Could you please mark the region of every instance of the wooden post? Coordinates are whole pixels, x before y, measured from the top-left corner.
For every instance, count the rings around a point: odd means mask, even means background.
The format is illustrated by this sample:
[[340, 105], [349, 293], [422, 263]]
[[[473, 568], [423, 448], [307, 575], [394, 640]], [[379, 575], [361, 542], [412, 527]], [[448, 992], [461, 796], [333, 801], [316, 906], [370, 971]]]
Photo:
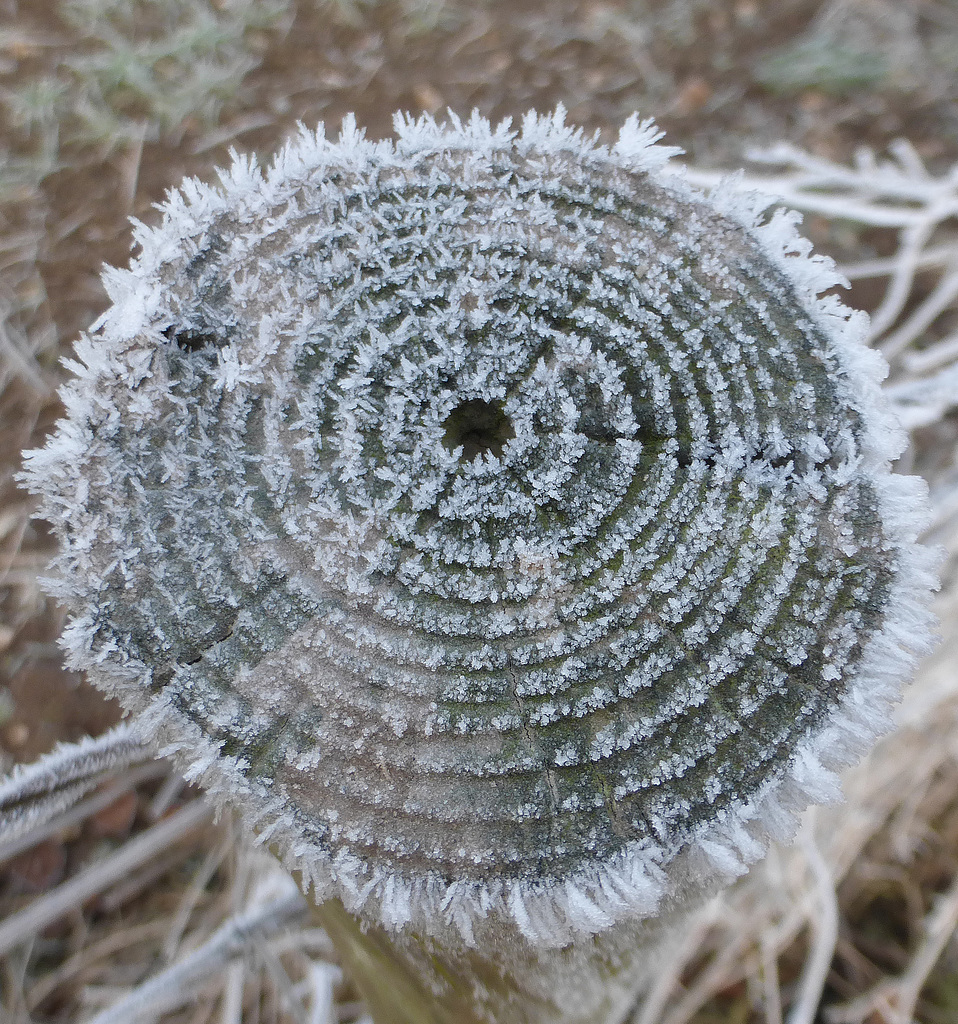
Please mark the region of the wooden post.
[[649, 975], [652, 931], [661, 932], [660, 926], [632, 926], [627, 930], [619, 928], [558, 949], [536, 949], [504, 921], [495, 923], [480, 946], [448, 943], [406, 931], [393, 933], [350, 914], [337, 899], [316, 907], [314, 915], [336, 946], [347, 972], [360, 991], [376, 1024], [620, 1024]]

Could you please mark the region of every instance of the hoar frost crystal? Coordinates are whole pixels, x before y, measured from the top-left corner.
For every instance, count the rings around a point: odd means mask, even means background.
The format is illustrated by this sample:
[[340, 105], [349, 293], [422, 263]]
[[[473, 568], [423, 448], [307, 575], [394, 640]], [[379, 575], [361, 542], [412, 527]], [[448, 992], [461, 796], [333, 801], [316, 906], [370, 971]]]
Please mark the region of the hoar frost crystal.
[[65, 417], [46, 449], [31, 454], [26, 472], [62, 542], [56, 591], [73, 615], [64, 639], [73, 663], [120, 698], [220, 801], [231, 802], [326, 895], [388, 928], [455, 929], [469, 943], [481, 918], [506, 916], [532, 941], [557, 944], [645, 914], [701, 878], [736, 874], [805, 802], [833, 793], [832, 768], [853, 758], [884, 725], [887, 707], [928, 633], [929, 555], [914, 543], [924, 504], [920, 483], [888, 472], [903, 440], [880, 402], [881, 360], [862, 345], [865, 318], [818, 294], [839, 281], [826, 260], [810, 257], [789, 216], [727, 187], [705, 198], [668, 170], [652, 126], [630, 119], [610, 149], [565, 126], [561, 114], [509, 124], [396, 120], [397, 141], [367, 142], [349, 121], [337, 141], [303, 132], [264, 173], [240, 158], [215, 188], [188, 181], [165, 203], [159, 228], [136, 228], [142, 255], [106, 279], [114, 305], [77, 348]]

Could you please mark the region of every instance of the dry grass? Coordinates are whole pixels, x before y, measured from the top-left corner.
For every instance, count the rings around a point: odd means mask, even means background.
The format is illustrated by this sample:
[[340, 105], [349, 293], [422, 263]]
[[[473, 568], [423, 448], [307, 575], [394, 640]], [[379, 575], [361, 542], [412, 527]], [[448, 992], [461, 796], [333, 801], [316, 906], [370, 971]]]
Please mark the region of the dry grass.
[[[497, 118], [564, 102], [574, 120], [607, 132], [635, 108], [655, 114], [706, 181], [706, 167], [736, 167], [750, 146], [786, 139], [799, 148], [751, 169], [808, 214], [806, 226], [820, 250], [835, 254], [854, 281], [850, 301], [875, 312], [875, 338], [893, 365], [889, 386], [912, 432], [904, 467], [929, 478], [937, 512], [931, 535], [950, 552], [940, 604], [945, 642], [924, 666], [900, 710], [900, 728], [846, 779], [847, 803], [810, 814], [796, 846], [773, 851], [742, 883], [694, 916], [679, 935], [671, 966], [635, 1013], [636, 1024], [810, 1024], [814, 1020], [868, 1024], [944, 1024], [958, 1019], [958, 630], [958, 375], [958, 182], [947, 169], [958, 164], [958, 15], [948, 0], [780, 0], [576, 0], [472, 4], [426, 0], [249, 3], [124, 0], [0, 1], [0, 431], [0, 761], [32, 760], [55, 742], [103, 732], [118, 712], [62, 667], [54, 642], [61, 622], [36, 583], [48, 553], [47, 534], [12, 481], [20, 450], [38, 443], [57, 415], [58, 357], [106, 304], [97, 276], [101, 262], [123, 263], [129, 246], [128, 215], [150, 218], [150, 204], [185, 173], [208, 175], [231, 145], [268, 152], [301, 120], [334, 124], [351, 109], [373, 134], [387, 133], [392, 110], [471, 109]], [[35, 845], [0, 863], [0, 932], [33, 934], [0, 959], [0, 1017], [13, 1023], [135, 1020], [132, 998], [148, 1003], [146, 1019], [185, 1022], [358, 1021], [363, 1010], [338, 972], [324, 935], [311, 927], [268, 859], [238, 841], [232, 821], [210, 822], [194, 806], [196, 795], [154, 762], [106, 778], [72, 819], [55, 819]], [[886, 151], [896, 136], [910, 139], [885, 170], [850, 162], [860, 145]], [[188, 1005], [169, 1005], [168, 994], [197, 991]]]

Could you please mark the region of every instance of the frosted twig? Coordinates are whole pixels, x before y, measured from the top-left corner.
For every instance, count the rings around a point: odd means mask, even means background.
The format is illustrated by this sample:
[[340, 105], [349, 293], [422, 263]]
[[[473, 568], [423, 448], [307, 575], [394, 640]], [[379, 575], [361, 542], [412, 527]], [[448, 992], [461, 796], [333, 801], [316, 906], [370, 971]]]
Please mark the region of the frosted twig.
[[708, 966], [694, 981], [682, 998], [677, 1001], [668, 1015], [663, 1018], [665, 1024], [685, 1024], [698, 1009], [702, 1007], [716, 991], [741, 978], [742, 973], [736, 970], [742, 961], [742, 952], [750, 941], [750, 937], [744, 934], [729, 936], [729, 940], [717, 953], [714, 960]]
[[[927, 219], [926, 211], [912, 207], [875, 204], [823, 192], [808, 192], [788, 176], [773, 176], [747, 175], [738, 180], [737, 187], [744, 189], [754, 189], [776, 197], [787, 207], [813, 212], [832, 219], [854, 221], [868, 226], [899, 228], [924, 224]], [[728, 178], [727, 172], [722, 172], [690, 168], [686, 176], [688, 181], [697, 186], [708, 188], [715, 187]], [[958, 199], [954, 209], [946, 212], [950, 215], [958, 211]]]
[[222, 997], [222, 1002], [219, 1020], [221, 1024], [242, 1024], [243, 997], [246, 978], [246, 964], [241, 960], [236, 960], [227, 967]]
[[886, 358], [891, 359], [920, 337], [942, 312], [950, 306], [958, 296], [958, 268], [943, 276], [931, 293], [897, 330], [887, 336], [882, 342], [880, 346]]
[[[835, 220], [852, 221], [874, 227], [905, 228], [943, 221], [958, 214], [958, 173], [955, 169], [940, 179], [926, 178], [919, 180], [904, 174], [875, 175], [871, 170], [862, 170], [811, 158], [801, 151], [790, 147], [773, 147], [767, 150], [753, 152], [748, 157], [755, 163], [776, 164], [787, 168], [783, 174], [746, 174], [737, 179], [736, 188], [755, 189], [778, 198], [789, 207], [816, 213]], [[690, 182], [701, 187], [713, 188], [728, 178], [727, 172], [688, 167], [686, 174]]]
[[211, 978], [231, 961], [297, 919], [306, 911], [306, 901], [298, 891], [287, 890], [284, 894], [262, 905], [230, 918], [204, 943], [171, 966], [139, 986], [126, 997], [92, 1019], [87, 1024], [129, 1024], [145, 1018], [154, 1018], [189, 1001], [199, 985]]
[[782, 1006], [775, 946], [764, 933], [760, 942], [761, 952], [762, 992], [766, 1024], [782, 1024]]
[[886, 391], [894, 405], [900, 421], [907, 429], [913, 429], [938, 421], [948, 409], [958, 405], [958, 365], [952, 364], [929, 378], [897, 382], [887, 387]]
[[883, 298], [871, 318], [870, 334], [872, 338], [878, 337], [892, 325], [903, 309], [913, 288], [915, 275], [918, 269], [922, 250], [932, 235], [935, 225], [931, 219], [903, 229], [893, 271]]
[[175, 869], [193, 852], [189, 847], [175, 846], [165, 851], [161, 851], [153, 858], [127, 877], [121, 878], [99, 895], [97, 905], [100, 912], [106, 915], [114, 913], [120, 908], [134, 900], [144, 892], [154, 887], [158, 881]]
[[[958, 165], [939, 177], [932, 176], [907, 141], [890, 146], [892, 160], [878, 160], [871, 151], [862, 151], [852, 167], [819, 158], [786, 144], [749, 154], [755, 163], [782, 168], [778, 174], [747, 173], [732, 179], [732, 186], [743, 191], [762, 191], [786, 206], [830, 220], [852, 222], [864, 227], [892, 228], [898, 232], [896, 252], [890, 257], [863, 261], [841, 268], [851, 280], [887, 278], [884, 293], [871, 314], [869, 337], [891, 363], [894, 383], [917, 387], [926, 396], [919, 403], [914, 396], [898, 396], [905, 404], [900, 410], [905, 427], [913, 429], [936, 421], [958, 402], [944, 393], [943, 384], [952, 387], [950, 376], [935, 382], [936, 397], [932, 399], [916, 376], [935, 370], [946, 370], [958, 361], [958, 343], [950, 319], [958, 306], [958, 247], [955, 243], [954, 221], [958, 214]], [[693, 184], [708, 187], [719, 185], [724, 174], [690, 167], [686, 173]], [[915, 279], [920, 272], [932, 270], [938, 279], [926, 296], [918, 292]], [[935, 341], [936, 333], [946, 335]]]
[[[751, 874], [749, 883], [740, 889], [737, 898], [728, 894], [716, 899], [706, 912], [689, 920], [679, 951], [666, 958], [662, 971], [641, 1008], [642, 1016], [633, 1019], [632, 1024], [658, 1024], [665, 1019], [670, 1024], [687, 1024], [697, 1012], [715, 993], [739, 981], [743, 975], [744, 951], [751, 935], [753, 943], [761, 936], [761, 965], [791, 944], [807, 921], [807, 910], [791, 893], [799, 887], [799, 879], [789, 881], [776, 866], [780, 855], [788, 855], [788, 863], [795, 867], [795, 855], [781, 849]], [[767, 1024], [781, 1024], [781, 995], [777, 987], [777, 979], [771, 973], [763, 986]], [[707, 952], [715, 955], [681, 996], [674, 981], [692, 961]], [[763, 920], [760, 928], [755, 920], [755, 893], [749, 886], [758, 886]], [[670, 1000], [673, 1006], [667, 1017], [664, 1012]], [[807, 873], [803, 864], [800, 873], [803, 881]], [[773, 901], [767, 896], [771, 891], [779, 898]]]
[[334, 1000], [334, 989], [341, 977], [341, 970], [332, 964], [320, 963], [312, 963], [308, 970], [308, 980], [310, 996], [310, 1013], [307, 1024], [335, 1024], [336, 1018]]
[[[916, 181], [933, 181], [919, 153], [908, 139], [900, 138], [891, 142], [888, 148], [890, 153], [905, 173], [906, 178]], [[870, 150], [863, 149], [862, 153], [872, 154]], [[880, 171], [882, 165], [878, 165]]]
[[212, 814], [211, 809], [201, 801], [194, 801], [181, 809], [175, 814], [128, 842], [109, 857], [92, 865], [84, 871], [39, 898], [18, 913], [0, 922], [0, 956], [23, 942], [31, 940], [41, 930], [67, 912], [103, 890], [128, 872], [151, 859], [206, 821]]
[[163, 958], [168, 962], [173, 959], [187, 926], [190, 916], [211, 878], [237, 840], [233, 830], [228, 830], [217, 847], [210, 851], [195, 873], [178, 906], [163, 944]]
[[[908, 352], [904, 357], [902, 362], [906, 370], [912, 373], [918, 374], [937, 369], [949, 363], [954, 363], [958, 357], [958, 334], [952, 334], [931, 344], [920, 350]], [[958, 265], [958, 254], [956, 254], [956, 265]]]
[[295, 1024], [308, 1024], [308, 1015], [301, 998], [297, 998], [294, 984], [271, 944], [261, 944], [257, 948], [259, 959], [271, 981], [272, 989], [279, 1005]]
[[925, 920], [925, 936], [916, 954], [912, 959], [908, 969], [896, 984], [897, 1005], [903, 1021], [911, 1021], [921, 991], [931, 972], [958, 926], [958, 876], [947, 891], [938, 901], [934, 909]]
[[722, 902], [716, 898], [705, 908], [685, 923], [680, 946], [670, 949], [667, 956], [662, 957], [661, 969], [655, 972], [651, 986], [636, 1009], [631, 1019], [631, 1024], [656, 1024], [661, 1020], [663, 1010], [678, 985], [682, 972], [700, 947], [705, 936], [714, 923]]
[[306, 956], [329, 960], [336, 958], [335, 950], [327, 933], [321, 928], [304, 928], [293, 936], [285, 939], [278, 939], [273, 943], [277, 956], [297, 952]]
[[149, 804], [148, 813], [150, 820], [158, 820], [167, 810], [186, 784], [181, 775], [173, 773], [165, 781]]
[[222, 1001], [220, 1024], [242, 1024], [243, 1006], [243, 1001], [246, 984], [247, 965], [242, 958], [232, 962], [227, 968]]
[[833, 957], [837, 940], [839, 914], [832, 873], [816, 843], [810, 820], [802, 832], [802, 846], [810, 869], [814, 878], [819, 899], [818, 913], [813, 928], [813, 944], [802, 974], [796, 999], [787, 1018], [789, 1024], [813, 1024]]
[[6, 845], [16, 837], [36, 828], [68, 808], [111, 773], [153, 756], [153, 750], [140, 736], [133, 725], [122, 723], [101, 736], [71, 744], [62, 744], [34, 763], [17, 768], [11, 775], [0, 781], [0, 835]]
[[121, 170], [121, 181], [119, 191], [120, 196], [126, 208], [127, 215], [132, 214], [142, 161], [144, 144], [150, 127], [146, 121], [140, 121], [132, 131], [128, 144], [128, 150], [124, 159], [120, 162]]
[[[887, 276], [894, 272], [901, 255], [897, 253], [891, 256], [865, 260], [853, 263], [843, 263], [842, 271], [850, 281]], [[958, 263], [958, 245], [941, 245], [923, 249], [916, 262], [916, 269], [921, 270], [944, 267]]]
[[898, 167], [893, 162], [876, 160], [873, 153], [866, 149], [860, 150], [856, 164], [851, 167], [819, 157], [788, 143], [779, 143], [768, 147], [753, 149], [747, 155], [753, 163], [792, 167], [797, 181], [805, 188], [829, 189], [834, 192], [844, 189], [858, 190], [871, 197], [882, 197], [903, 201], [926, 202], [930, 193], [936, 197], [954, 195], [958, 184], [958, 170], [954, 169], [937, 179], [932, 178], [922, 166], [922, 173], [916, 175], [914, 162], [911, 156], [902, 161], [902, 155], [905, 151], [900, 140], [889, 147], [892, 154], [898, 158]]
[[14, 839], [0, 841], [0, 862], [8, 860], [62, 830], [87, 819], [109, 805], [143, 781], [167, 774], [169, 767], [161, 762], [150, 762], [125, 773], [122, 778], [88, 797], [62, 813], [49, 819], [30, 830], [19, 834]]
[[260, 129], [275, 122], [275, 115], [271, 113], [258, 113], [254, 112], [228, 122], [225, 126], [219, 126], [207, 132], [192, 145], [190, 151], [194, 155], [204, 153], [216, 148], [223, 147], [227, 142], [231, 142], [243, 134]]

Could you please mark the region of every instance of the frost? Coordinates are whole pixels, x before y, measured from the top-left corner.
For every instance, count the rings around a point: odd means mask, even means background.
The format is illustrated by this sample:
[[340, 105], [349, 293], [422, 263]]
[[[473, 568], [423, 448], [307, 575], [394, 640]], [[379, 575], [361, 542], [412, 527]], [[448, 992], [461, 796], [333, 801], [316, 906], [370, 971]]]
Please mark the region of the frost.
[[927, 639], [931, 559], [914, 541], [926, 499], [917, 485], [887, 470], [900, 437], [880, 399], [881, 363], [864, 349], [862, 319], [820, 294], [838, 278], [796, 233], [795, 220], [727, 183], [704, 197], [664, 166], [671, 155], [652, 123], [629, 119], [611, 149], [569, 124], [561, 111], [511, 122], [396, 117], [396, 142], [369, 141], [350, 119], [338, 138], [302, 130], [267, 169], [238, 154], [216, 187], [189, 180], [165, 202], [159, 227], [135, 229], [141, 251], [128, 270], [108, 273], [114, 306], [78, 345], [62, 423], [25, 471], [62, 543], [54, 586], [73, 612], [63, 639], [71, 660], [140, 715], [140, 724], [222, 803], [234, 803], [317, 889], [393, 929], [452, 930], [471, 943], [487, 921], [506, 916], [530, 942], [554, 946], [649, 913], [689, 884], [739, 874], [802, 803], [836, 797], [835, 770], [885, 727], [889, 703]]

